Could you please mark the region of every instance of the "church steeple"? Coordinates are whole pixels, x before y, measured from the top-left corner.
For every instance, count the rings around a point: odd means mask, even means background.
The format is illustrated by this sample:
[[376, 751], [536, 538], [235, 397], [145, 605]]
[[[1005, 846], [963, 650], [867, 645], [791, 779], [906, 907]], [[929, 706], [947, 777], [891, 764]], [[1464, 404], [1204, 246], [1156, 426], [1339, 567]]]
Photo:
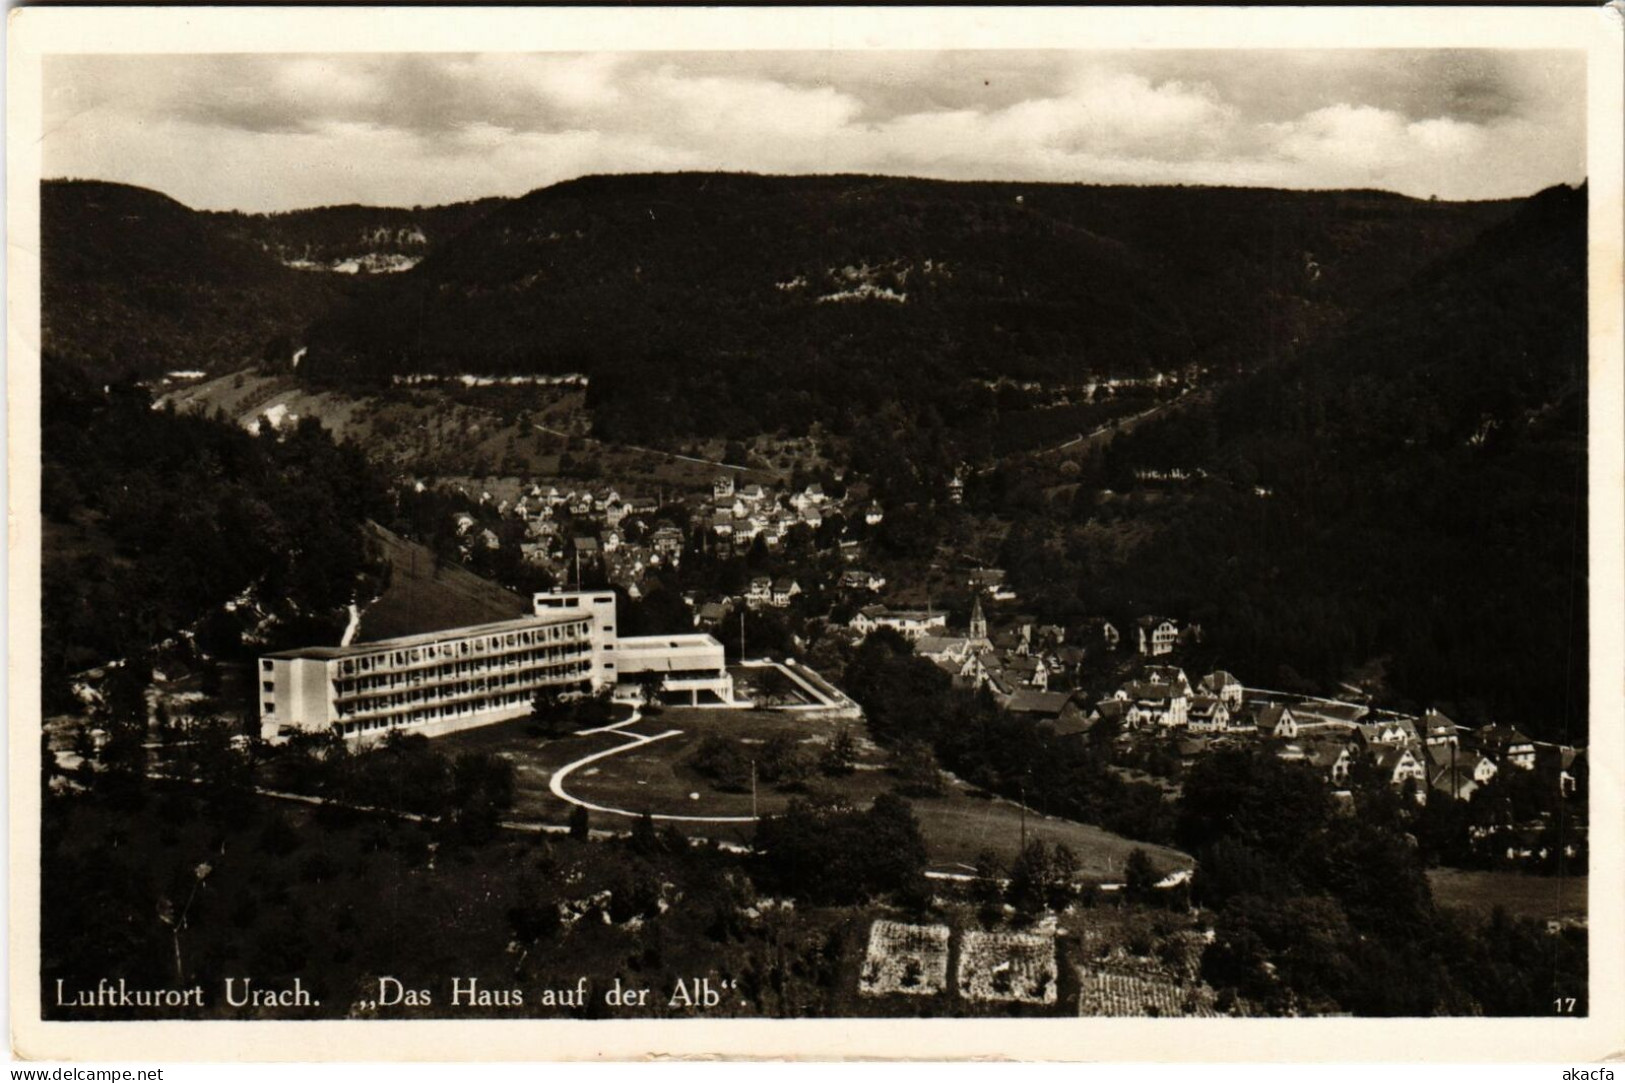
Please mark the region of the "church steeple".
[[975, 599], [969, 625], [969, 639], [987, 639], [987, 626], [979, 594]]

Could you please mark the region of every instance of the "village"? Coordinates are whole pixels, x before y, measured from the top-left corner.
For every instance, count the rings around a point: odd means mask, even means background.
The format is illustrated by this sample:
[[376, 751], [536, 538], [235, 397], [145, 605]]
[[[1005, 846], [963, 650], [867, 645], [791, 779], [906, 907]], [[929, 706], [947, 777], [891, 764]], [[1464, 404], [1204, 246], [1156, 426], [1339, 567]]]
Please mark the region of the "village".
[[[709, 590], [686, 574], [682, 598], [696, 631], [712, 632], [728, 644], [749, 613], [762, 620], [795, 618], [852, 645], [881, 630], [896, 634], [947, 675], [955, 687], [990, 696], [997, 706], [1062, 738], [1111, 743], [1114, 761], [1136, 777], [1158, 779], [1176, 793], [1179, 777], [1204, 757], [1224, 749], [1253, 748], [1313, 769], [1345, 801], [1353, 775], [1377, 779], [1419, 805], [1440, 797], [1465, 802], [1501, 775], [1537, 796], [1519, 802], [1524, 818], [1485, 814], [1469, 828], [1474, 849], [1508, 866], [1534, 868], [1577, 858], [1585, 850], [1584, 822], [1549, 831], [1553, 808], [1585, 792], [1587, 764], [1585, 748], [1533, 740], [1512, 723], [1462, 724], [1434, 706], [1412, 713], [1383, 707], [1367, 691], [1347, 685], [1328, 697], [1256, 687], [1226, 669], [1188, 673], [1181, 660], [1204, 640], [1201, 625], [1167, 616], [1092, 617], [1062, 625], [1022, 611], [1003, 568], [975, 566], [957, 570], [955, 598], [971, 600], [967, 621], [952, 627], [950, 606], [890, 603], [887, 575], [869, 561], [871, 539], [886, 517], [881, 504], [852, 487], [811, 482], [790, 490], [741, 480], [731, 470], [716, 476], [708, 493], [628, 497], [612, 486], [560, 490], [556, 484], [526, 484], [512, 500], [481, 491], [476, 508], [455, 517], [465, 555], [500, 546], [498, 532], [481, 523], [493, 515], [524, 525], [523, 559], [561, 582], [609, 585], [637, 600], [659, 573], [704, 560]], [[949, 506], [960, 502], [964, 482], [956, 475], [942, 493]]]

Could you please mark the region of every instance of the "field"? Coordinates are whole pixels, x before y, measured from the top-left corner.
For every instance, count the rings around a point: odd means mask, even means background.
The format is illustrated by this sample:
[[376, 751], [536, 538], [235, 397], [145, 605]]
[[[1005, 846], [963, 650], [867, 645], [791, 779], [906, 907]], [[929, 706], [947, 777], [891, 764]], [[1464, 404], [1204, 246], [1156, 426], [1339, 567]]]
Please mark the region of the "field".
[[1183, 986], [1164, 976], [1096, 968], [1078, 967], [1080, 990], [1078, 1008], [1079, 1016], [1144, 1017], [1215, 1016], [1212, 990], [1203, 985]]
[[[604, 443], [583, 434], [592, 426], [582, 390], [566, 388], [462, 388], [455, 385], [399, 389], [383, 395], [363, 397], [307, 388], [293, 376], [241, 371], [180, 386], [159, 394], [159, 402], [173, 402], [178, 410], [223, 414], [239, 425], [250, 426], [269, 413], [280, 426], [315, 417], [337, 438], [357, 442], [376, 461], [405, 471], [467, 483], [499, 478], [512, 485], [552, 479], [562, 487], [591, 482], [649, 491], [708, 490], [720, 468], [712, 462], [723, 453], [721, 441], [702, 442], [691, 449], [693, 455]], [[728, 468], [742, 479], [778, 484], [789, 470]], [[813, 454], [795, 443], [772, 444], [777, 459], [793, 463]], [[561, 456], [567, 453], [593, 477], [560, 478]]]
[[1056, 943], [1053, 937], [1037, 934], [967, 930], [962, 936], [957, 977], [959, 992], [968, 999], [987, 1001], [1012, 1001], [1036, 1004], [1054, 1004], [1057, 999]]
[[898, 993], [914, 995], [935, 995], [947, 989], [950, 931], [947, 925], [920, 926], [880, 920], [872, 925], [859, 987], [860, 994], [871, 995]]
[[430, 550], [374, 524], [374, 531], [392, 566], [391, 582], [384, 594], [363, 611], [357, 642], [366, 642], [524, 616], [532, 610], [528, 601], [453, 564], [439, 564]]
[[1468, 870], [1441, 867], [1429, 870], [1428, 876], [1436, 902], [1441, 906], [1471, 909], [1487, 915], [1497, 906], [1504, 907], [1510, 916], [1547, 920], [1586, 918], [1588, 877], [1547, 877], [1505, 872]]
[[[474, 748], [499, 753], [514, 762], [519, 781], [513, 819], [564, 823], [571, 807], [549, 792], [552, 773], [586, 756], [625, 745], [627, 750], [586, 764], [570, 773], [566, 792], [583, 802], [626, 811], [625, 816], [593, 812], [593, 827], [630, 829], [632, 816], [750, 817], [752, 794], [719, 792], [687, 762], [707, 734], [724, 734], [756, 747], [774, 735], [790, 731], [811, 748], [821, 747], [844, 723], [787, 713], [750, 710], [669, 708], [622, 731], [543, 740], [526, 735], [524, 723], [512, 721], [437, 738], [451, 752]], [[929, 859], [934, 867], [969, 866], [984, 849], [1008, 863], [1018, 854], [1022, 837], [1067, 845], [1078, 857], [1083, 879], [1120, 880], [1127, 855], [1136, 847], [1144, 849], [1160, 872], [1191, 865], [1189, 857], [1173, 849], [1126, 839], [1094, 826], [1022, 812], [1015, 803], [984, 796], [952, 780], [942, 796], [910, 799], [927, 841]], [[894, 786], [895, 778], [886, 768], [884, 751], [863, 740], [861, 724], [851, 729], [859, 744], [857, 770], [843, 777], [814, 776], [809, 787], [863, 807]], [[754, 833], [749, 822], [696, 822], [674, 823], [690, 834], [744, 845]], [[759, 783], [755, 802], [761, 815], [781, 811], [796, 795]], [[633, 734], [652, 739], [634, 746]]]

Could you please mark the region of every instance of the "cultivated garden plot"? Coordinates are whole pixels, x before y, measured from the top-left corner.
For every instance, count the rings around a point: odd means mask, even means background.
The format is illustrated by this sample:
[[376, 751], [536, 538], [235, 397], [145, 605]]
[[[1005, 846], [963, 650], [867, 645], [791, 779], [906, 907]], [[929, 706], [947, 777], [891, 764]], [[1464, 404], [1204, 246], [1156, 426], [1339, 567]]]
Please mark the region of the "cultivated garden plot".
[[943, 992], [947, 983], [950, 931], [946, 925], [919, 926], [877, 919], [872, 925], [864, 964], [859, 984], [860, 994], [875, 996], [896, 993], [931, 995]]
[[1204, 985], [1182, 985], [1164, 976], [1100, 968], [1079, 967], [1080, 994], [1078, 1015], [1083, 1016], [1139, 1017], [1216, 1016], [1213, 991]]
[[1046, 936], [1006, 932], [986, 932], [971, 930], [963, 934], [957, 977], [960, 992], [966, 999], [985, 1001], [1011, 1001], [1035, 1004], [1055, 1004], [1057, 997], [1057, 970], [1054, 938]]

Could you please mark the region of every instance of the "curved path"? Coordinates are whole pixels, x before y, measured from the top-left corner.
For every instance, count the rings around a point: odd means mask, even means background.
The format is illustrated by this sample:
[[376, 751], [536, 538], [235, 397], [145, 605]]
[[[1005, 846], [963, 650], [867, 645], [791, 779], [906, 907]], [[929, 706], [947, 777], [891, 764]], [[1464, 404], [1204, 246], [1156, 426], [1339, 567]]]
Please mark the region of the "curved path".
[[[573, 796], [564, 789], [564, 780], [577, 769], [608, 757], [670, 737], [679, 735], [684, 731], [673, 729], [651, 736], [624, 731], [628, 727], [641, 720], [641, 714], [634, 709], [632, 716], [620, 722], [580, 732], [577, 736], [588, 736], [603, 733], [611, 733], [628, 739], [626, 743], [586, 755], [561, 767], [552, 773], [548, 786], [554, 796], [568, 803], [591, 811], [640, 819], [644, 813], [597, 804]], [[682, 823], [754, 823], [759, 817], [751, 816], [694, 816], [650, 813], [650, 818], [656, 821]]]

